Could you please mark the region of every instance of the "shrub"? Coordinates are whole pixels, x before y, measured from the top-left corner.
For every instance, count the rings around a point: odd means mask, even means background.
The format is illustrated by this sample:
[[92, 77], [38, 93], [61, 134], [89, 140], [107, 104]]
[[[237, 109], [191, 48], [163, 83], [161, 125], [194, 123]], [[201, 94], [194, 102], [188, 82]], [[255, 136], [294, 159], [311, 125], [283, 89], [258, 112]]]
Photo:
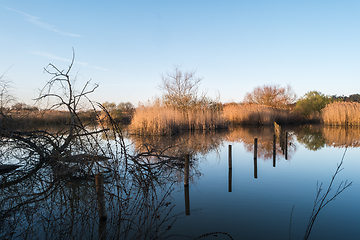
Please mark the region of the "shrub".
[[301, 98], [301, 99], [297, 101], [296, 105], [295, 110], [302, 114], [305, 117], [309, 117], [315, 113], [315, 114], [319, 114], [322, 109], [329, 103], [333, 102], [332, 98], [321, 93], [316, 91], [311, 91], [307, 93]]

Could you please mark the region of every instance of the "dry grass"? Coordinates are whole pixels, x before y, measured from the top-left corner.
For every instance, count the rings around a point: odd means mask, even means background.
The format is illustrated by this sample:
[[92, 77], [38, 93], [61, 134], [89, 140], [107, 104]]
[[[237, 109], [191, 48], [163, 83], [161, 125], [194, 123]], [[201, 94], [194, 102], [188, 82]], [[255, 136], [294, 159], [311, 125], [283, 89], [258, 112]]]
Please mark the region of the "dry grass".
[[137, 108], [131, 123], [129, 129], [132, 134], [145, 135], [172, 135], [181, 131], [182, 130], [208, 130], [220, 128], [225, 128], [225, 121], [222, 112], [209, 109], [193, 108], [186, 111], [181, 111], [170, 107], [156, 106], [143, 106]]
[[298, 120], [298, 114], [294, 113], [289, 110], [274, 108], [262, 105], [248, 104], [241, 105], [231, 105], [225, 106], [223, 110], [226, 120], [230, 123], [236, 125], [246, 124], [265, 125], [271, 125], [275, 122], [282, 123], [292, 123]]
[[360, 103], [354, 102], [336, 102], [326, 105], [326, 106], [322, 111], [322, 118], [324, 123], [328, 125], [343, 125], [352, 126], [352, 125], [356, 126], [360, 125]]

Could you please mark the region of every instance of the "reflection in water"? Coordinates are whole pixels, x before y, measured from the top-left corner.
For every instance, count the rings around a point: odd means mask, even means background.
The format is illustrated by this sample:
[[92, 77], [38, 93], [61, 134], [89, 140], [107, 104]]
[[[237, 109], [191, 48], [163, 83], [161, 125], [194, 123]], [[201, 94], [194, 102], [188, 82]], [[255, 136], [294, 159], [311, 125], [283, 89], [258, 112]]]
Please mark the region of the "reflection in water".
[[337, 126], [311, 125], [305, 125], [294, 129], [297, 137], [298, 142], [304, 145], [307, 149], [315, 151], [327, 146], [342, 148], [347, 147], [360, 147], [360, 128], [357, 126]]
[[[109, 158], [101, 157], [77, 150], [89, 141], [77, 141], [71, 148], [72, 154], [57, 155], [53, 156], [47, 149], [47, 142], [34, 142], [5, 138], [0, 143], [0, 163], [10, 168], [0, 172], [0, 238], [5, 239], [17, 238], [22, 239], [143, 239], [165, 238], [171, 234], [169, 230], [179, 217], [173, 212], [174, 202], [171, 196], [177, 183], [184, 181], [185, 215], [190, 215], [190, 207], [189, 184], [202, 176], [199, 167], [200, 157], [223, 146], [225, 141], [236, 142], [243, 142], [247, 151], [254, 151], [254, 178], [258, 177], [258, 157], [264, 160], [273, 159], [273, 168], [281, 158], [291, 159], [296, 150], [294, 142], [295, 137], [305, 146], [313, 150], [320, 149], [324, 144], [337, 147], [344, 146], [359, 147], [360, 132], [358, 128], [336, 128], [320, 126], [309, 126], [305, 127], [288, 129], [283, 127], [281, 135], [276, 135], [273, 128], [239, 128], [229, 132], [201, 134], [187, 134], [175, 137], [164, 138], [150, 137], [146, 138], [131, 136], [135, 151], [134, 155], [125, 154], [120, 158], [116, 153], [116, 139], [103, 142], [102, 148]], [[228, 193], [233, 191], [232, 181], [233, 161], [232, 145], [228, 146]], [[45, 158], [40, 149], [50, 153]], [[90, 144], [86, 149], [93, 149]]]
[[257, 148], [258, 144], [257, 146], [257, 140], [259, 139], [255, 138], [254, 139], [254, 178], [257, 178], [257, 171], [258, 173], [257, 168]]
[[326, 141], [326, 145], [329, 146], [341, 148], [346, 147], [360, 147], [360, 130], [359, 126], [345, 126], [337, 127], [327, 126], [323, 126], [323, 137]]
[[228, 148], [228, 192], [232, 192], [232, 145], [229, 145]]
[[186, 215], [190, 215], [190, 204], [189, 187], [189, 175], [190, 157], [187, 153], [187, 155], [185, 155], [185, 159], [184, 176], [184, 184], [185, 202], [185, 211]]
[[[242, 142], [248, 152], [254, 152], [254, 138], [257, 138], [257, 158], [260, 158], [264, 160], [273, 160], [273, 166], [275, 166], [274, 161], [274, 155], [280, 156], [287, 159], [291, 159], [291, 155], [296, 151], [296, 147], [294, 143], [295, 137], [293, 133], [288, 133], [286, 138], [286, 131], [281, 131], [277, 134], [274, 127], [239, 127], [232, 130], [226, 137], [226, 141], [237, 142]], [[275, 140], [275, 146], [274, 143], [274, 134], [278, 135]], [[287, 138], [287, 144], [285, 143]]]
[[318, 150], [324, 147], [326, 143], [326, 139], [323, 137], [322, 126], [306, 125], [308, 126], [301, 127], [297, 129], [296, 128], [297, 141], [303, 145], [308, 149], [314, 151]]
[[[1, 163], [8, 160], [17, 161], [23, 165], [19, 170], [8, 172], [2, 172], [0, 176], [0, 239], [16, 238], [25, 239], [135, 239], [149, 239], [164, 236], [171, 227], [175, 219], [169, 215], [173, 207], [170, 197], [172, 186], [176, 180], [176, 173], [181, 170], [181, 159], [163, 156], [158, 152], [149, 153], [145, 156], [139, 155], [134, 158], [129, 155], [122, 158], [116, 158], [105, 161], [97, 156], [80, 154], [62, 158], [47, 157], [46, 161], [39, 157], [38, 149], [33, 149], [26, 144], [26, 148], [22, 148], [22, 141], [3, 141], [1, 147], [8, 154], [2, 156]], [[77, 150], [73, 148], [73, 153]]]
[[273, 167], [276, 167], [276, 134], [274, 134], [273, 137]]

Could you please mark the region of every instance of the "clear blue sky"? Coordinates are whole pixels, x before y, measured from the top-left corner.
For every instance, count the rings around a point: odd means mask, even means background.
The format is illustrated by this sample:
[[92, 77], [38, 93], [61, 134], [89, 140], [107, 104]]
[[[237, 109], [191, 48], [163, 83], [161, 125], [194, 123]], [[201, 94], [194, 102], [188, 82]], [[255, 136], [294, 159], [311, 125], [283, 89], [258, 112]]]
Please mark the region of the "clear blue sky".
[[246, 92], [252, 91], [255, 87], [267, 84], [290, 85], [299, 97], [311, 90], [316, 90], [329, 95], [348, 95], [360, 92], [360, 1], [307, 0], [297, 1], [286, 0], [282, 1], [271, 0], [231, 1], [191, 0], [151, 1], [24, 1], [3, 0], [0, 4], [0, 76], [10, 67], [4, 77], [13, 82], [15, 95], [20, 101], [31, 103], [50, 76], [43, 72], [43, 68], [50, 62], [63, 69], [67, 67], [72, 56], [72, 48], [75, 48], [76, 62], [72, 74], [77, 77], [79, 86], [85, 81], [90, 79], [101, 86], [90, 98], [99, 102], [112, 101], [116, 103], [130, 101], [135, 105], [162, 94], [158, 87], [161, 81], [160, 74], [172, 71], [174, 65], [179, 65], [184, 70], [197, 70], [197, 76], [204, 77], [200, 89], [213, 97], [218, 90], [222, 102], [235, 101], [242, 101]]

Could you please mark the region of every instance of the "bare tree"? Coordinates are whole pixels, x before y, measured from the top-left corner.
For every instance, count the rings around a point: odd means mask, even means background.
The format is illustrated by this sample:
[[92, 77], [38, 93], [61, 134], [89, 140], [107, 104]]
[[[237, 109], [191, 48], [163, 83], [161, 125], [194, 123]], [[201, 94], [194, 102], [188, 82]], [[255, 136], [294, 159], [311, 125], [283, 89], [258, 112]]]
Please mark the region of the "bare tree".
[[293, 91], [291, 87], [289, 85], [285, 88], [278, 85], [265, 85], [260, 87], [260, 86], [255, 88], [251, 93], [247, 93], [245, 96], [244, 101], [246, 103], [264, 105], [272, 107], [285, 107], [290, 104], [294, 103], [296, 99], [296, 95]]
[[2, 115], [4, 114], [4, 110], [8, 107], [9, 104], [15, 100], [15, 98], [11, 93], [10, 88], [11, 90], [11, 81], [5, 80], [4, 77], [5, 73], [11, 68], [8, 68], [3, 75], [0, 76], [0, 114]]
[[183, 72], [178, 67], [174, 67], [174, 72], [165, 74], [167, 75], [162, 75], [162, 82], [159, 86], [162, 91], [164, 92], [163, 97], [165, 104], [183, 110], [195, 105], [198, 101], [198, 89], [199, 85], [202, 80], [203, 79], [195, 76], [196, 72], [195, 70]]

